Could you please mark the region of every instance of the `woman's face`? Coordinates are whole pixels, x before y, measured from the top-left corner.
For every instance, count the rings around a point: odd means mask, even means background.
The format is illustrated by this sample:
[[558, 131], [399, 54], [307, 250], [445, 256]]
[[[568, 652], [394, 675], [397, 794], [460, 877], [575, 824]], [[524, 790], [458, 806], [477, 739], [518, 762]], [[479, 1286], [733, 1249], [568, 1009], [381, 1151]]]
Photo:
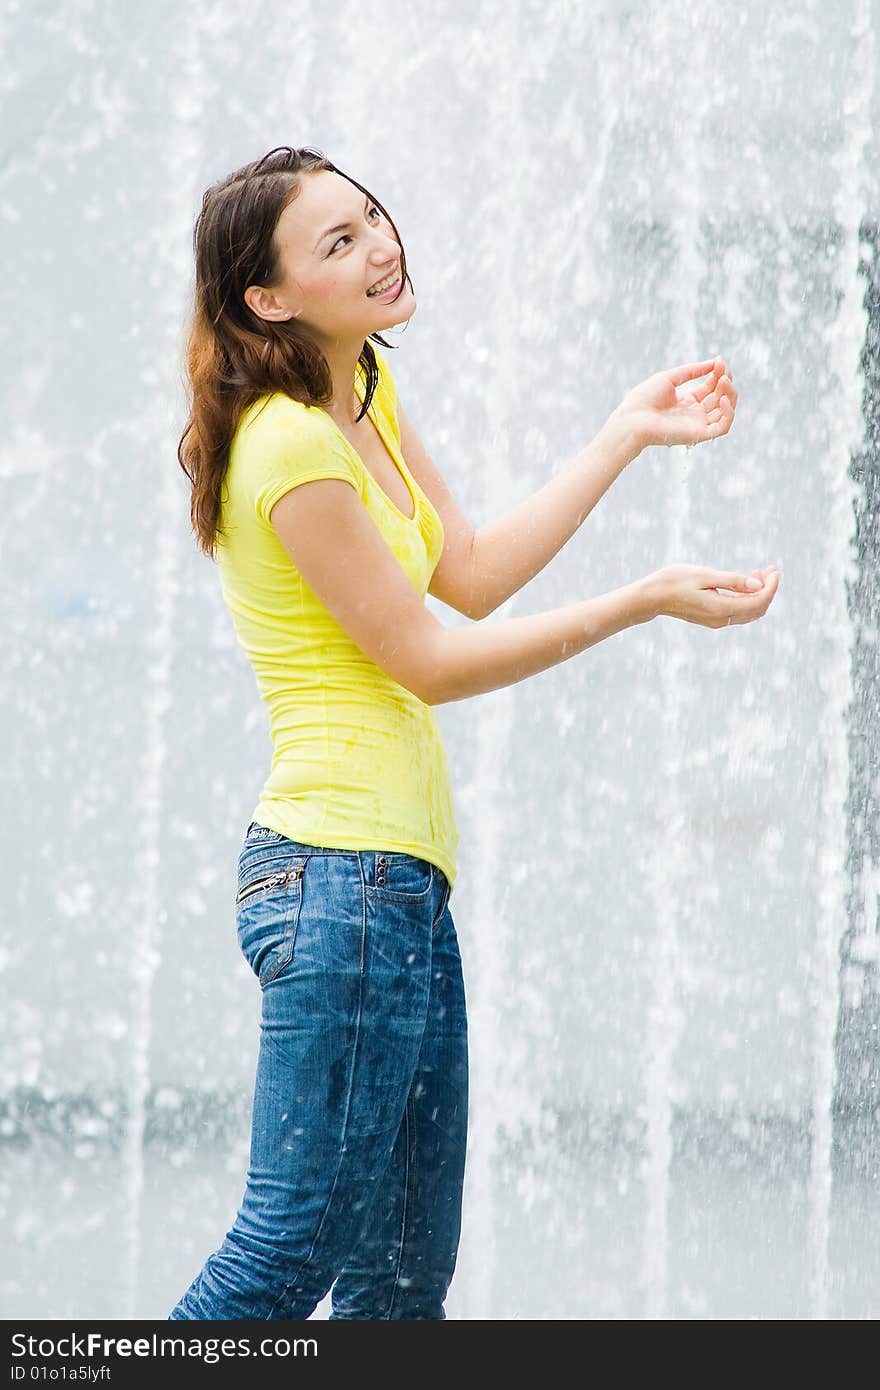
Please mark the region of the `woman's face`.
[[[371, 333], [408, 321], [416, 309], [415, 296], [407, 283], [400, 292], [400, 247], [388, 220], [353, 184], [336, 172], [321, 170], [302, 175], [299, 193], [281, 214], [274, 233], [283, 278], [270, 289], [250, 285], [245, 294], [246, 301], [259, 316], [278, 321], [294, 318], [317, 339], [338, 343], [353, 339], [359, 343]], [[367, 292], [388, 275], [397, 282], [385, 300]]]

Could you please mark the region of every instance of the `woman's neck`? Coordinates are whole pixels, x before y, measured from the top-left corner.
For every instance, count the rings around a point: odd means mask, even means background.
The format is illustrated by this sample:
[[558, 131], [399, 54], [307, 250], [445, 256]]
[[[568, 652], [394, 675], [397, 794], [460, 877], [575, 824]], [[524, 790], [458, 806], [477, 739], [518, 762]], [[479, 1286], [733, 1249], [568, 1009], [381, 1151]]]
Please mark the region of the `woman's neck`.
[[355, 373], [364, 343], [342, 343], [338, 341], [322, 344], [322, 350], [329, 365], [333, 384], [333, 400], [324, 408], [340, 426], [354, 427], [361, 404], [354, 390]]

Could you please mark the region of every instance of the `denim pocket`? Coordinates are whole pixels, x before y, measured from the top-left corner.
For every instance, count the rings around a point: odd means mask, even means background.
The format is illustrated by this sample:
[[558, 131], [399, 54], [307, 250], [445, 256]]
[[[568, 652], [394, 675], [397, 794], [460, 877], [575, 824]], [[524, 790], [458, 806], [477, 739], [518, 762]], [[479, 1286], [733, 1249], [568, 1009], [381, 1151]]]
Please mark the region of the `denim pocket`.
[[235, 903], [237, 935], [241, 951], [262, 986], [277, 978], [292, 960], [303, 895], [303, 881], [306, 859], [276, 856], [272, 857], [243, 857]]
[[281, 833], [263, 826], [256, 822], [251, 822], [246, 833], [246, 843], [265, 842], [276, 843], [285, 838]]
[[447, 907], [451, 893], [451, 886], [446, 876], [439, 868], [436, 872], [442, 876], [443, 887], [440, 904], [437, 910], [434, 921], [432, 925], [432, 933], [436, 933]]
[[381, 853], [376, 856], [375, 889], [383, 897], [403, 901], [417, 901], [430, 895], [434, 879], [434, 866], [428, 861], [403, 853]]

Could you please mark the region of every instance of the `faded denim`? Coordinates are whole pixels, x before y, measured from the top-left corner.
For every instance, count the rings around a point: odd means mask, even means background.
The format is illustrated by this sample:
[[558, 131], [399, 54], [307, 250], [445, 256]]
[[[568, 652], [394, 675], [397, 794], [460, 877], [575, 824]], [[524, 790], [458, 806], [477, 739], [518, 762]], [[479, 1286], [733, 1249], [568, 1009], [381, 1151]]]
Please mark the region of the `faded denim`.
[[171, 1319], [307, 1319], [332, 1285], [332, 1319], [441, 1319], [458, 1249], [467, 1130], [468, 1070], [465, 999], [457, 937], [448, 903], [451, 887], [439, 867], [404, 853], [317, 848], [251, 823], [240, 855], [236, 916], [239, 944], [262, 989], [262, 1016], [246, 1191], [233, 1225], [170, 1314]]

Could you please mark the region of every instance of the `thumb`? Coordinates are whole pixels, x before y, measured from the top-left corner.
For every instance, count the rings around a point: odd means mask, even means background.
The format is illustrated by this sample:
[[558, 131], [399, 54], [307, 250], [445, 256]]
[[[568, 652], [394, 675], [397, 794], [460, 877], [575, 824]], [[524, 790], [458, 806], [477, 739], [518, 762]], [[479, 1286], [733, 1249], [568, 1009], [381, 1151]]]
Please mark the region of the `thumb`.
[[763, 587], [763, 581], [755, 575], [747, 576], [740, 572], [725, 572], [714, 587], [721, 587], [738, 591], [755, 592]]
[[679, 386], [690, 380], [706, 375], [719, 359], [715, 358], [700, 362], [684, 364], [667, 369], [665, 374], [670, 378], [675, 386]]

